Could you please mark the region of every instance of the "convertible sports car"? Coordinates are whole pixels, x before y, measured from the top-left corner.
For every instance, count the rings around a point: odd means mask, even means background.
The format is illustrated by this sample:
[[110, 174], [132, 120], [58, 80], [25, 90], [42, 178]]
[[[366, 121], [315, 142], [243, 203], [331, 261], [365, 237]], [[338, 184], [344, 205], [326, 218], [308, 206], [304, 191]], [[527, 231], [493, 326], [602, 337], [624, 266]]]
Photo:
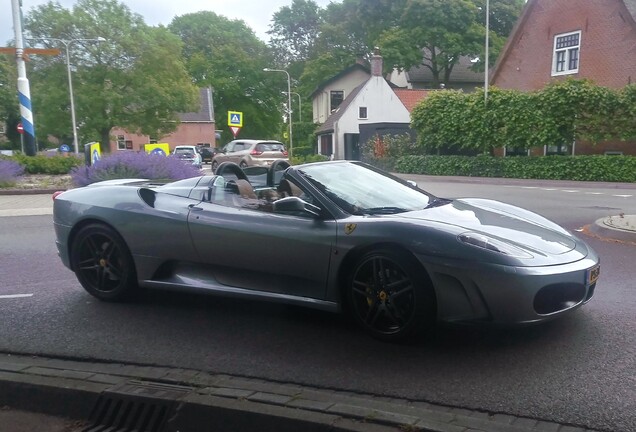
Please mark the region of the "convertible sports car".
[[548, 219], [523, 209], [492, 200], [438, 198], [401, 179], [360, 162], [336, 161], [292, 166], [281, 160], [268, 167], [241, 168], [232, 162], [221, 163], [214, 174], [162, 184], [140, 179], [106, 181], [60, 193], [54, 199], [54, 220], [59, 256], [88, 292], [101, 300], [120, 301], [135, 293], [138, 287], [193, 290], [228, 296], [281, 302], [332, 311], [347, 310], [371, 335], [384, 340], [399, 340], [423, 331], [437, 321], [477, 321], [497, 323], [535, 323], [558, 317], [591, 300], [599, 274], [599, 256], [584, 242]]

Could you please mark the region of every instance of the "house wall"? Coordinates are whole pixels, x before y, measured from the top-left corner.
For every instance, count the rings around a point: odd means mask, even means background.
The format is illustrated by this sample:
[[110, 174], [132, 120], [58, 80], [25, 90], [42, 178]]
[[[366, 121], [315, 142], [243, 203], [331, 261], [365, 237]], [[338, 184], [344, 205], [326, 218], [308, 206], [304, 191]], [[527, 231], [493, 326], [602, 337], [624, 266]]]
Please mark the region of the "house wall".
[[[567, 0], [531, 0], [518, 25], [517, 31], [508, 42], [508, 50], [500, 60], [491, 83], [500, 88], [530, 91], [541, 89], [552, 80], [570, 77], [577, 79], [589, 79], [598, 85], [619, 89], [636, 81], [636, 23], [622, 0], [579, 0], [575, 2]], [[579, 69], [577, 73], [552, 77], [552, 67], [555, 35], [581, 30]], [[607, 152], [622, 152], [627, 155], [636, 155], [636, 143], [615, 141], [594, 145], [584, 142], [576, 142], [575, 154], [603, 154]], [[544, 154], [542, 148], [532, 149], [532, 155]]]
[[324, 87], [321, 92], [316, 95], [312, 100], [313, 108], [313, 122], [320, 124], [324, 123], [330, 114], [330, 92], [333, 90], [340, 90], [344, 91], [344, 99], [348, 96], [351, 91], [368, 79], [370, 75], [366, 72], [359, 69], [355, 69], [350, 73], [331, 83]]
[[[359, 124], [388, 123], [410, 123], [410, 114], [393, 90], [392, 90], [383, 77], [371, 77], [356, 97], [348, 106], [346, 111], [335, 125], [334, 130], [335, 141], [334, 144], [334, 155], [335, 159], [344, 159], [344, 133], [352, 133], [359, 134]], [[367, 119], [359, 119], [359, 107], [367, 107]]]
[[499, 88], [516, 89], [527, 91], [541, 89], [554, 78], [551, 75], [555, 35], [581, 30], [579, 73], [564, 76], [592, 80], [597, 84], [613, 88], [621, 88], [628, 84], [636, 81], [636, 29], [631, 15], [622, 1], [612, 0], [579, 0], [575, 2], [567, 0], [534, 0], [528, 7], [526, 19], [516, 34], [508, 53], [502, 60], [491, 83]]
[[[212, 148], [216, 147], [215, 137], [215, 123], [205, 122], [181, 122], [176, 131], [171, 134], [158, 138], [157, 142], [169, 144], [171, 150], [178, 145], [195, 145], [199, 143], [209, 143]], [[141, 150], [143, 144], [149, 143], [150, 137], [146, 135], [133, 134], [119, 128], [113, 128], [110, 133], [111, 139], [109, 146], [112, 153], [118, 150], [117, 141], [117, 135], [123, 135], [126, 141], [132, 141], [132, 149], [126, 149], [136, 151]]]

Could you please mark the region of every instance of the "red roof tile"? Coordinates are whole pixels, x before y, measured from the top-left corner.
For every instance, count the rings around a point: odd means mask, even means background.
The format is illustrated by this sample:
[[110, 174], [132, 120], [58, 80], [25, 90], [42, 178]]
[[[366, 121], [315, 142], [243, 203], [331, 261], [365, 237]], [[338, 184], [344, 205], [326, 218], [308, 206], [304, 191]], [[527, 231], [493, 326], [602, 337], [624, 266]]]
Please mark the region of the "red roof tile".
[[395, 88], [394, 91], [398, 97], [410, 113], [416, 105], [428, 95], [428, 90], [418, 89], [409, 89]]

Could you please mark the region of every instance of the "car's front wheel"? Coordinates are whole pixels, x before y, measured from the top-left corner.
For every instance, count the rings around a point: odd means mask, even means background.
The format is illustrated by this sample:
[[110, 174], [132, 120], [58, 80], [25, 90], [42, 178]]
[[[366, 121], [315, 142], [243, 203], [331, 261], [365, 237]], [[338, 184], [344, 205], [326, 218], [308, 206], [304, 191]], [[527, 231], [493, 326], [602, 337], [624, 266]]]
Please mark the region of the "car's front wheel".
[[217, 168], [219, 164], [218, 161], [214, 160], [211, 163], [211, 169], [213, 173], [215, 173]]
[[239, 168], [244, 168], [248, 167], [248, 165], [245, 161], [241, 161], [239, 165], [241, 167]]
[[124, 241], [116, 231], [107, 225], [99, 224], [91, 224], [85, 226], [76, 234], [72, 243], [71, 256], [71, 264], [81, 285], [91, 294], [101, 300], [108, 301], [121, 301], [130, 297], [137, 288], [136, 274], [133, 259]]
[[349, 300], [354, 319], [374, 337], [387, 341], [401, 341], [420, 333], [432, 326], [436, 320], [436, 304], [434, 292], [424, 272], [412, 256], [402, 250], [382, 249], [368, 252], [358, 259], [350, 275], [348, 286]]

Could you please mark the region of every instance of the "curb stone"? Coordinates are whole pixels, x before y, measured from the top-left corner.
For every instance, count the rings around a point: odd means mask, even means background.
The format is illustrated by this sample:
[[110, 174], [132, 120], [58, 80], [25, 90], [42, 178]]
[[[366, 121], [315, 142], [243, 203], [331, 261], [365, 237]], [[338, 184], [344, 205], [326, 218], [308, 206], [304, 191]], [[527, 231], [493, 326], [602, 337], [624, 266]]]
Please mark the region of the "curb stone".
[[90, 417], [101, 397], [110, 397], [139, 400], [146, 404], [169, 400], [175, 407], [166, 420], [165, 431], [234, 432], [241, 430], [331, 432], [363, 431], [370, 432], [409, 431], [446, 432], [594, 432], [579, 425], [564, 425], [541, 419], [526, 418], [502, 413], [489, 413], [457, 407], [440, 406], [427, 402], [415, 402], [363, 394], [337, 391], [194, 370], [163, 367], [92, 362], [0, 353], [0, 406], [6, 405], [19, 409], [84, 420]]

